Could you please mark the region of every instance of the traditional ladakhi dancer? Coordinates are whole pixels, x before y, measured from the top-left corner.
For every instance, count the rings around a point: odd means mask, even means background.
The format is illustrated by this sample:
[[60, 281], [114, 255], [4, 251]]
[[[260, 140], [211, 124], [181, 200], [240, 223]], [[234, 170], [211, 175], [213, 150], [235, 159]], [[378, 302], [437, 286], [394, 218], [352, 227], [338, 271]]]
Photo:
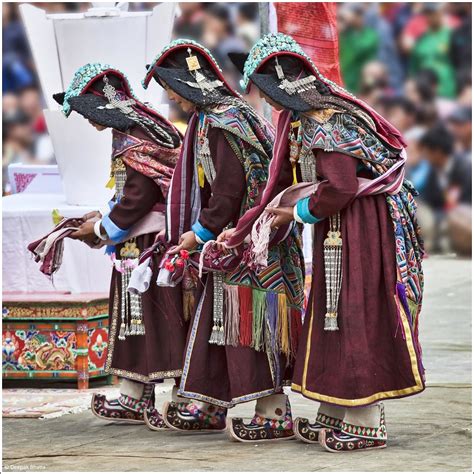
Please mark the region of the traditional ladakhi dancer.
[[[239, 403], [256, 400], [255, 417], [248, 423], [234, 417], [230, 425], [231, 434], [236, 440], [251, 442], [294, 438], [293, 423], [289, 401], [282, 388], [291, 376], [292, 366], [301, 320], [303, 293], [302, 255], [299, 234], [294, 226], [290, 226], [284, 236], [269, 249], [269, 265], [260, 272], [249, 271], [242, 256], [229, 258], [233, 263], [218, 262], [215, 266], [216, 271], [205, 273], [196, 291], [196, 299], [184, 359], [183, 375], [178, 393], [193, 400], [185, 409], [171, 402], [163, 411], [166, 425], [177, 430], [194, 431], [220, 431], [225, 429], [227, 410]], [[162, 271], [173, 273], [173, 254], [185, 250], [191, 252], [191, 258], [201, 254], [201, 262], [206, 268], [205, 252], [200, 253], [198, 247], [213, 248], [212, 242], [225, 228], [236, 225], [240, 216], [257, 202], [267, 179], [268, 166], [272, 155], [273, 130], [228, 84], [215, 60], [207, 49], [193, 41], [180, 39], [168, 44], [149, 67], [144, 82], [146, 88], [153, 77], [166, 90], [170, 99], [176, 101], [190, 116], [181, 155], [173, 176], [167, 206], [168, 242], [175, 244]]]
[[[315, 422], [300, 418], [295, 420], [295, 433], [303, 442], [319, 443], [329, 451], [336, 452], [386, 447], [387, 433], [382, 400], [413, 395], [424, 390], [424, 373], [418, 336], [418, 324], [423, 292], [423, 246], [416, 219], [415, 190], [404, 178], [405, 151], [403, 139], [395, 128], [366, 104], [323, 76], [302, 49], [291, 37], [280, 33], [268, 35], [257, 42], [246, 57], [234, 55], [233, 60], [243, 73], [243, 87], [256, 86], [264, 99], [281, 112], [268, 184], [259, 206], [250, 212], [252, 219], [243, 216], [237, 228], [221, 235], [220, 239], [232, 247], [253, 223], [255, 234], [259, 232], [257, 219], [264, 210], [273, 218], [272, 226], [277, 228], [292, 221], [314, 224], [313, 277], [311, 291], [293, 378], [292, 390], [321, 403]], [[279, 196], [280, 206], [267, 207], [284, 183], [289, 197]]]
[[[110, 294], [110, 331], [106, 369], [108, 373], [122, 377], [119, 399], [108, 400], [102, 395], [93, 395], [92, 410], [98, 417], [119, 422], [143, 423], [148, 415], [153, 429], [166, 428], [154, 406], [154, 381], [169, 378], [179, 379], [182, 372], [182, 359], [188, 326], [183, 318], [181, 287], [162, 289], [153, 284], [143, 295], [127, 292], [132, 270], [137, 264], [140, 253], [154, 243], [156, 236], [165, 229], [164, 209], [173, 170], [179, 155], [182, 137], [170, 122], [136, 98], [125, 75], [120, 71], [105, 64], [93, 63], [81, 67], [75, 74], [65, 93], [54, 94], [54, 98], [62, 105], [62, 110], [67, 117], [73, 110], [84, 117], [98, 130], [112, 129], [111, 179], [108, 186], [115, 187], [115, 196], [109, 203], [110, 210], [102, 215], [98, 210], [83, 217], [79, 229], [70, 236], [97, 247], [105, 245], [114, 263]], [[158, 265], [151, 269], [156, 280]]]

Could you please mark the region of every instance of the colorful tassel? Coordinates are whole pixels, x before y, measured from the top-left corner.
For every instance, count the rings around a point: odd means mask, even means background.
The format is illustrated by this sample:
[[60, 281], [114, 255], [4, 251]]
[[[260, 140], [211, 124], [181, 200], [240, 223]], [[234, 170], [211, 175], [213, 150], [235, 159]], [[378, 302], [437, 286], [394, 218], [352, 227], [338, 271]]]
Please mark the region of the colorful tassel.
[[271, 292], [267, 292], [267, 316], [268, 326], [270, 330], [271, 344], [271, 349], [275, 354], [278, 350], [277, 337], [278, 311], [278, 294]]
[[239, 305], [239, 287], [236, 285], [224, 285], [224, 296], [225, 316], [224, 320], [225, 338], [225, 344], [237, 347], [239, 343], [240, 308]]
[[253, 313], [252, 336], [252, 347], [256, 350], [262, 350], [264, 346], [264, 330], [266, 310], [266, 292], [260, 290], [254, 289], [252, 292], [252, 307]]
[[106, 183], [105, 187], [109, 189], [113, 189], [115, 186], [115, 176], [111, 176], [107, 183]]
[[240, 321], [239, 334], [239, 340], [241, 345], [246, 346], [251, 346], [252, 342], [252, 321], [253, 317], [252, 310], [252, 289], [248, 287], [240, 286], [238, 287], [239, 297]]
[[200, 164], [198, 164], [198, 180], [200, 188], [203, 188], [205, 184], [205, 178], [203, 166]]
[[289, 316], [287, 302], [287, 298], [285, 294], [279, 293], [278, 296], [278, 333], [279, 347], [281, 352], [287, 356], [289, 355], [290, 351], [289, 326], [288, 318]]

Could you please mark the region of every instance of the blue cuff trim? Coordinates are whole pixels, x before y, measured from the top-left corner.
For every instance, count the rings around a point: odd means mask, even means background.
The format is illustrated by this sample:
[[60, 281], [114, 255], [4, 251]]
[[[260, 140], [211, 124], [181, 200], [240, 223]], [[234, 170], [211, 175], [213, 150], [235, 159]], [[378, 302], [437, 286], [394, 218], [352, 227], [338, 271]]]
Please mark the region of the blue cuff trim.
[[314, 224], [319, 222], [324, 219], [320, 219], [312, 215], [309, 210], [309, 206], [310, 196], [305, 198], [301, 199], [296, 203], [297, 209], [297, 213], [300, 218], [304, 223], [309, 224]]
[[109, 215], [105, 215], [102, 220], [102, 226], [105, 230], [109, 239], [115, 243], [118, 243], [124, 240], [129, 233], [129, 229], [124, 230], [120, 228], [110, 219]]
[[206, 242], [210, 240], [215, 240], [216, 236], [210, 231], [204, 227], [203, 227], [199, 221], [197, 221], [193, 224], [192, 228], [193, 232], [202, 240], [200, 241]]

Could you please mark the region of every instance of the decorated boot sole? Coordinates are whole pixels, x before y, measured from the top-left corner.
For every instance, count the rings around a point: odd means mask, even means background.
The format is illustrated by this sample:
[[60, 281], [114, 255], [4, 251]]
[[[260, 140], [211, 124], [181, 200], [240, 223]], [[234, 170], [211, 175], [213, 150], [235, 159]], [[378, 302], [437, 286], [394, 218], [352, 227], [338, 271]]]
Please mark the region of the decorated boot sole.
[[308, 431], [312, 429], [309, 426], [309, 421], [305, 419], [297, 418], [294, 421], [294, 428], [295, 436], [298, 440], [308, 444], [320, 444], [319, 437], [319, 432], [312, 431], [315, 435], [314, 439], [309, 439], [310, 434], [305, 436], [303, 432], [305, 426], [301, 426], [305, 424], [307, 429], [308, 427]]
[[326, 450], [330, 452], [337, 453], [341, 453], [356, 452], [372, 450], [377, 449], [383, 449], [387, 447], [386, 443], [382, 445], [378, 446], [374, 446], [361, 448], [349, 449], [341, 449], [339, 450], [329, 447], [326, 442], [326, 433], [323, 429], [319, 436], [320, 441], [320, 445]]
[[[242, 420], [238, 418], [234, 418], [228, 425], [228, 433], [231, 440], [240, 442], [245, 443], [263, 443], [283, 441], [296, 439], [296, 435], [293, 433], [292, 435], [283, 437], [278, 437], [278, 432], [278, 430], [273, 430], [277, 435], [277, 436], [273, 437], [268, 437], [268, 431], [263, 428], [256, 430], [250, 430], [243, 425]], [[249, 434], [249, 439], [245, 439], [241, 436], [234, 430], [239, 429], [240, 424], [242, 424], [243, 428], [240, 428], [244, 431], [255, 433], [255, 438], [251, 439]]]
[[[172, 430], [177, 431], [184, 433], [202, 434], [219, 433], [227, 431], [227, 426], [222, 429], [217, 429], [201, 428], [198, 421], [193, 423], [197, 426], [193, 428], [192, 427], [188, 428], [182, 428], [174, 425], [169, 421], [168, 416], [168, 409], [171, 403], [169, 402], [165, 402], [162, 409], [162, 414], [164, 422], [168, 428]], [[190, 424], [194, 422], [183, 422]]]
[[106, 416], [97, 412], [94, 406], [94, 402], [95, 400], [96, 394], [93, 394], [91, 401], [91, 410], [93, 414], [93, 415], [102, 420], [111, 422], [119, 424], [144, 424], [146, 420], [135, 419], [131, 418], [129, 419], [125, 418], [113, 417]]

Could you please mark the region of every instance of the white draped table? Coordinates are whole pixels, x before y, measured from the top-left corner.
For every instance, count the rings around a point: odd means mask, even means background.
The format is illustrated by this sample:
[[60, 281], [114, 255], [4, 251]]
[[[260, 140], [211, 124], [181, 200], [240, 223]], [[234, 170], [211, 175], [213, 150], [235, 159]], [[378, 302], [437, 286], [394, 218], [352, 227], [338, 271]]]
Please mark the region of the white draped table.
[[80, 217], [86, 213], [101, 207], [67, 205], [64, 194], [40, 194], [20, 193], [2, 198], [3, 216], [3, 292], [23, 292], [27, 293], [50, 292], [85, 293], [108, 293], [109, 289], [112, 264], [109, 257], [105, 255], [103, 249], [95, 250], [90, 248], [82, 242], [65, 239], [63, 264], [51, 280], [39, 271], [39, 264], [35, 262], [26, 247], [29, 243], [45, 235], [53, 228], [52, 209], [58, 209], [60, 214], [65, 217]]

